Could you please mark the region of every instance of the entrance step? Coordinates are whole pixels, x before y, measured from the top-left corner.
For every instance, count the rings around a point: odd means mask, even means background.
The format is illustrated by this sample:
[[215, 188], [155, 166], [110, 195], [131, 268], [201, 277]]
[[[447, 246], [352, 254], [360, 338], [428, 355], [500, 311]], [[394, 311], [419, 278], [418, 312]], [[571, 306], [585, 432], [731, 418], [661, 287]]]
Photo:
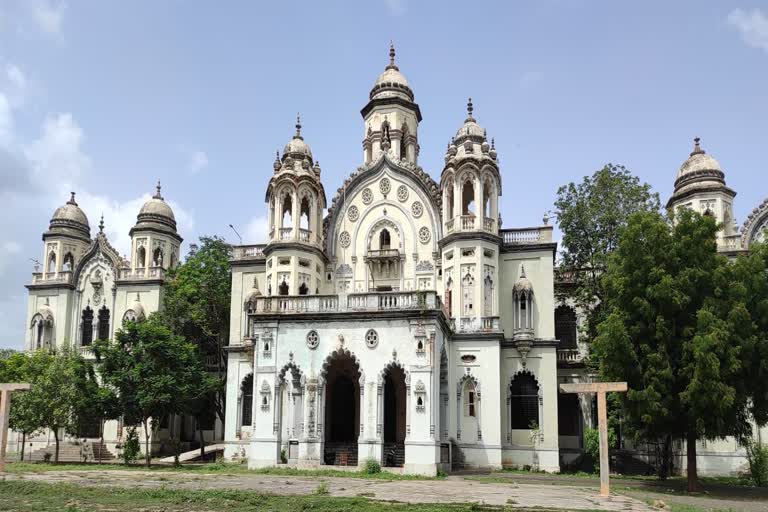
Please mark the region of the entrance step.
[[405, 452], [404, 443], [389, 442], [384, 444], [383, 449], [382, 466], [389, 467], [404, 467]]
[[[116, 459], [115, 455], [107, 449], [105, 445], [99, 441], [87, 441], [83, 442], [61, 442], [59, 449], [59, 462], [83, 462], [84, 458], [88, 462], [95, 462], [100, 460], [103, 462], [108, 462]], [[46, 458], [46, 454], [50, 454], [50, 461], [55, 460], [55, 454], [56, 448], [54, 443], [48, 446], [34, 451], [25, 459], [32, 461], [44, 461]]]
[[358, 466], [358, 447], [357, 443], [351, 442], [326, 442], [324, 452], [324, 461], [326, 465], [347, 466]]

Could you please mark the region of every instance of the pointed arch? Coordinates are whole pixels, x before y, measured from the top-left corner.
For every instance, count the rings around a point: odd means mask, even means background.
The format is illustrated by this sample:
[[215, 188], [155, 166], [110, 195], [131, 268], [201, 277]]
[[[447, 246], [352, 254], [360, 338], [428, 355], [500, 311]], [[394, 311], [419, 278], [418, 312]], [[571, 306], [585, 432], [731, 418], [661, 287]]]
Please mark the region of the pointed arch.
[[253, 373], [250, 373], [244, 377], [240, 384], [241, 404], [241, 426], [252, 426], [253, 408], [253, 400], [254, 378]]
[[512, 377], [508, 388], [510, 423], [510, 429], [531, 429], [533, 425], [540, 426], [540, 414], [541, 388], [534, 374], [528, 370], [521, 370]]

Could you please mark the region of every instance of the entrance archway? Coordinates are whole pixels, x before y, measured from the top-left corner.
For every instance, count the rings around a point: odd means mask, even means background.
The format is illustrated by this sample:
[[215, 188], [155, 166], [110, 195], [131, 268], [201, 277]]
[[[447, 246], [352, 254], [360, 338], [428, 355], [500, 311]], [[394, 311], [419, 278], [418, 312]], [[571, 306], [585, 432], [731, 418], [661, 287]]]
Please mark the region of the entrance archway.
[[356, 466], [358, 461], [358, 442], [360, 419], [360, 370], [356, 360], [348, 351], [342, 351], [333, 353], [324, 366], [325, 386], [325, 437], [324, 460], [325, 464], [334, 465], [347, 465]]
[[406, 433], [406, 380], [404, 371], [400, 366], [392, 365], [384, 371], [384, 403], [383, 456], [382, 461], [384, 466], [391, 467], [403, 467], [405, 453], [404, 444]]

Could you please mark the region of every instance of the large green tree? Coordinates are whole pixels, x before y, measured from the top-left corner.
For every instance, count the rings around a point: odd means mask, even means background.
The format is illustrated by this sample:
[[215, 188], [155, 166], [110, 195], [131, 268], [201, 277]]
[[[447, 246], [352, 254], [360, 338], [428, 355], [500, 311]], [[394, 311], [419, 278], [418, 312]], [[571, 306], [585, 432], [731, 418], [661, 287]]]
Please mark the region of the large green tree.
[[104, 384], [114, 391], [115, 407], [122, 415], [128, 425], [143, 425], [145, 437], [145, 460], [148, 468], [151, 460], [149, 442], [150, 434], [155, 422], [166, 415], [184, 412], [190, 402], [208, 390], [202, 383], [206, 375], [198, 357], [196, 347], [181, 336], [175, 335], [154, 314], [144, 322], [127, 322], [115, 333], [114, 341], [100, 340], [94, 343], [94, 352], [100, 365], [99, 369]]
[[215, 375], [218, 384], [211, 394], [212, 401], [208, 401], [210, 407], [214, 407], [217, 415], [223, 423], [225, 419], [225, 399], [224, 390], [227, 373], [225, 348], [228, 344], [231, 296], [231, 276], [229, 262], [231, 248], [223, 239], [215, 237], [200, 237], [200, 245], [192, 245], [184, 263], [171, 270], [163, 288], [163, 307], [160, 313], [160, 318], [175, 334], [183, 336], [198, 347], [198, 353], [204, 366]]
[[[30, 401], [22, 399], [23, 394], [15, 393], [13, 397], [10, 413], [9, 424], [11, 429], [22, 433], [22, 438], [20, 458], [23, 462], [25, 453], [26, 438], [41, 430], [41, 420], [35, 408], [30, 406]], [[21, 352], [9, 351], [6, 357], [0, 357], [0, 382], [14, 383], [30, 381], [29, 364], [29, 354]]]
[[658, 194], [652, 192], [649, 184], [643, 183], [623, 166], [609, 163], [589, 177], [585, 176], [580, 183], [570, 183], [559, 188], [554, 206], [556, 218], [562, 234], [562, 247], [560, 267], [561, 272], [574, 286], [562, 288], [586, 314], [589, 338], [594, 335], [596, 326], [602, 317], [597, 306], [603, 301], [604, 291], [600, 277], [606, 267], [608, 258], [618, 245], [620, 231], [626, 224], [631, 215], [640, 211], [659, 211], [660, 205]]
[[686, 441], [688, 488], [693, 492], [697, 487], [696, 442], [701, 439], [712, 439], [730, 436], [744, 437], [750, 433], [750, 410], [758, 420], [764, 417], [764, 396], [755, 402], [756, 394], [765, 393], [749, 381], [753, 372], [765, 376], [765, 369], [749, 360], [756, 355], [766, 355], [765, 333], [755, 321], [754, 314], [765, 308], [765, 287], [744, 282], [745, 267], [766, 279], [765, 259], [751, 258], [733, 265], [717, 252], [715, 237], [718, 227], [715, 220], [686, 210], [681, 212], [672, 224], [658, 213], [648, 212], [633, 215], [624, 229], [602, 279], [605, 320], [598, 326], [598, 334], [592, 346], [592, 354], [604, 379], [628, 381], [630, 391], [622, 398], [625, 426], [640, 441], [681, 439]]

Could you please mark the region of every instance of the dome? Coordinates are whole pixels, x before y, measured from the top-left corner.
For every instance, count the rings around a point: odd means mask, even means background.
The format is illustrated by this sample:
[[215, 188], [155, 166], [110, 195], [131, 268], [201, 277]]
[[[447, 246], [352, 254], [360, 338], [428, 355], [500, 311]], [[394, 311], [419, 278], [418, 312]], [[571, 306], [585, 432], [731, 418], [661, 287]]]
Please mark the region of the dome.
[[143, 305], [137, 301], [132, 303], [130, 307], [126, 311], [126, 315], [130, 311], [132, 311], [136, 320], [139, 321], [146, 319], [146, 314]]
[[514, 285], [513, 291], [518, 292], [527, 292], [529, 293], [533, 291], [533, 287], [531, 282], [527, 279], [524, 267], [524, 265], [521, 270], [521, 274], [520, 277]]
[[72, 234], [82, 236], [90, 239], [90, 228], [88, 220], [84, 212], [80, 208], [75, 200], [75, 193], [72, 191], [70, 200], [64, 205], [56, 209], [51, 219], [49, 229], [49, 234]]
[[161, 194], [161, 188], [159, 180], [158, 182], [155, 195], [147, 201], [142, 206], [137, 217], [137, 222], [133, 229], [149, 228], [153, 228], [167, 231], [170, 228], [174, 234], [176, 231], [176, 225], [175, 216], [170, 206], [164, 200]]
[[469, 97], [467, 105], [467, 116], [463, 124], [456, 133], [454, 140], [459, 144], [467, 138], [475, 139], [479, 138], [485, 140], [485, 130], [477, 123], [472, 114], [473, 112], [473, 106], [472, 99]]
[[408, 101], [413, 101], [414, 97], [413, 93], [406, 79], [395, 64], [395, 50], [393, 45], [390, 45], [390, 63], [381, 74], [377, 78], [370, 92], [370, 99], [390, 98], [399, 97]]
[[284, 146], [283, 153], [283, 160], [288, 157], [295, 159], [302, 160], [305, 158], [309, 159], [311, 164], [313, 159], [311, 150], [308, 144], [304, 141], [300, 131], [302, 126], [300, 122], [300, 118], [297, 114], [296, 132], [292, 139]]
[[677, 180], [687, 175], [697, 173], [703, 171], [709, 171], [722, 172], [720, 165], [714, 158], [707, 154], [700, 146], [700, 140], [698, 137], [694, 139], [694, 149], [690, 154], [689, 158], [682, 164], [677, 173]]

